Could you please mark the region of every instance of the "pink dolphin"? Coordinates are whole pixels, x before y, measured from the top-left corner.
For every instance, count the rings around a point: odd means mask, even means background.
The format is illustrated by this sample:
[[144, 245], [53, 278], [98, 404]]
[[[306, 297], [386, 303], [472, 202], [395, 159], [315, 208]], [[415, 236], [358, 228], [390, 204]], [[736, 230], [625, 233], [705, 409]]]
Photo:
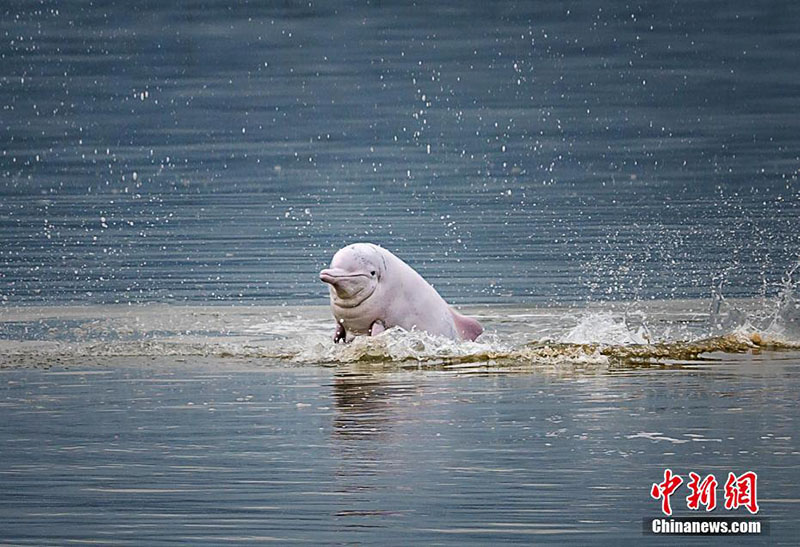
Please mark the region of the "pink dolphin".
[[432, 286], [427, 282], [411, 267], [386, 249], [370, 243], [355, 243], [341, 249], [334, 255], [329, 269], [320, 271], [320, 279], [329, 285], [332, 312], [337, 323], [334, 342], [345, 341], [348, 333], [355, 335], [375, 335], [386, 329], [396, 326], [409, 330], [414, 329], [455, 339], [474, 340], [483, 332], [482, 326], [474, 319], [463, 316], [451, 308]]

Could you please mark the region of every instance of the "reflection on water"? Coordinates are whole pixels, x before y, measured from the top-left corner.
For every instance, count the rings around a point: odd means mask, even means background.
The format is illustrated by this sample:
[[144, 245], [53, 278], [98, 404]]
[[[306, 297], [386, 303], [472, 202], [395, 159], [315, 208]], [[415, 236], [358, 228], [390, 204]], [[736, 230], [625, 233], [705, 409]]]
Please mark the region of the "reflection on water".
[[341, 520], [345, 531], [357, 532], [361, 528], [385, 528], [377, 519], [412, 519], [415, 510], [382, 502], [378, 504], [376, 497], [391, 490], [409, 488], [401, 481], [393, 482], [412, 470], [404, 470], [395, 462], [386, 459], [386, 445], [395, 441], [396, 423], [408, 415], [402, 410], [415, 390], [414, 382], [407, 384], [388, 381], [380, 375], [371, 374], [368, 367], [361, 369], [357, 366], [338, 370], [334, 374], [331, 387], [334, 407], [330, 456], [335, 463], [334, 474], [337, 492], [347, 495], [346, 501], [335, 512], [335, 517]]
[[[379, 543], [392, 536], [416, 543], [583, 542], [590, 536], [605, 542], [641, 541], [641, 517], [657, 515], [658, 503], [649, 498], [649, 488], [667, 465], [677, 472], [725, 473], [757, 470], [761, 515], [771, 517], [773, 545], [791, 544], [800, 532], [794, 513], [798, 467], [796, 395], [800, 379], [798, 354], [743, 355], [737, 363], [667, 369], [633, 369], [611, 374], [570, 374], [453, 375], [437, 371], [381, 372], [366, 366], [291, 369], [230, 361], [133, 361], [112, 368], [24, 369], [0, 371], [0, 401], [5, 419], [0, 424], [3, 458], [0, 510], [3, 515], [3, 540], [11, 543], [116, 542], [178, 542], [207, 543], [259, 541], [330, 543], [353, 542]], [[679, 515], [687, 513], [679, 499], [673, 505]]]
[[414, 386], [392, 383], [387, 385], [366, 366], [361, 370], [336, 369], [333, 384], [333, 396], [338, 414], [333, 426], [335, 434], [342, 437], [367, 438], [385, 433], [392, 423], [402, 417], [397, 413], [400, 409], [399, 404], [414, 393]]

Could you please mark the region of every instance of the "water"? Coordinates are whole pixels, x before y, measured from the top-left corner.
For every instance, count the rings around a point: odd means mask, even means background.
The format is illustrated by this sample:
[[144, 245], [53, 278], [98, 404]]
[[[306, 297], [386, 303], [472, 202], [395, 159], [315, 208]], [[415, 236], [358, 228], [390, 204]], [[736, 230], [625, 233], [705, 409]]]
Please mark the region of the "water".
[[288, 3], [236, 8], [212, 2], [177, 7], [157, 1], [123, 5], [33, 5], [4, 3], [0, 102], [2, 109], [0, 295], [11, 303], [188, 301], [254, 303], [323, 302], [316, 275], [336, 249], [353, 240], [373, 240], [412, 263], [452, 301], [554, 304], [602, 299], [709, 297], [711, 287], [723, 283], [730, 296], [752, 296], [767, 291], [797, 259], [799, 107], [798, 5], [786, 1], [759, 10], [744, 2], [606, 4], [468, 3], [415, 6]]
[[[0, 381], [1, 540], [11, 543], [116, 542], [120, 543], [381, 542], [398, 537], [419, 543], [572, 542], [640, 543], [642, 518], [658, 514], [648, 490], [668, 466], [684, 474], [758, 471], [761, 514], [771, 519], [773, 544], [796, 544], [797, 396], [800, 385], [799, 232], [800, 99], [800, 7], [788, 2], [759, 7], [737, 2], [576, 3], [287, 3], [230, 7], [229, 3], [3, 3], [0, 21]], [[419, 333], [396, 332], [336, 347], [325, 288], [316, 277], [337, 249], [353, 241], [372, 241], [398, 254], [432, 282], [447, 300], [480, 319], [487, 331], [476, 343], [454, 343]]]
[[[758, 471], [761, 514], [771, 517], [771, 543], [790, 545], [797, 539], [797, 394], [800, 354], [766, 353], [723, 364], [713, 363], [682, 368], [475, 376], [442, 371], [376, 371], [372, 365], [284, 368], [227, 361], [127, 359], [123, 365], [66, 369], [7, 369], [2, 372], [3, 489], [0, 495], [4, 541], [19, 544], [93, 542], [126, 544], [291, 542], [324, 543], [408, 543], [567, 542], [642, 543], [641, 518], [658, 514], [659, 503], [648, 498], [651, 483], [660, 481], [665, 465], [682, 474]], [[672, 497], [677, 514], [686, 514], [684, 495]]]
[[[769, 516], [773, 544], [793, 544], [798, 534], [795, 487], [800, 477], [797, 438], [800, 349], [795, 301], [786, 298], [765, 314], [760, 301], [727, 301], [699, 309], [697, 300], [595, 305], [584, 309], [476, 306], [463, 310], [481, 319], [487, 332], [473, 344], [395, 330], [344, 345], [332, 343], [333, 322], [327, 307], [179, 306], [164, 303], [136, 306], [30, 306], [5, 310], [0, 325], [0, 438], [4, 439], [0, 513], [3, 517], [3, 538], [11, 543], [86, 542], [149, 543], [246, 543], [251, 542], [380, 543], [399, 537], [405, 543], [572, 542], [641, 543], [642, 518], [656, 516], [660, 506], [648, 494], [667, 466], [680, 474], [757, 471], [761, 515]], [[682, 495], [673, 499], [676, 515], [687, 514]]]

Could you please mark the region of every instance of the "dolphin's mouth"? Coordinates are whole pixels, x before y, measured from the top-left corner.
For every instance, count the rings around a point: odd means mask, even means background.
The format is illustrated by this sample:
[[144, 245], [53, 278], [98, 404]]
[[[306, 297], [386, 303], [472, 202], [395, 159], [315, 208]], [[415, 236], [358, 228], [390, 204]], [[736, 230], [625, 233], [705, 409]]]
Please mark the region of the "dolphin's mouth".
[[[352, 273], [346, 270], [337, 268], [329, 268], [321, 271], [319, 275], [321, 281], [331, 286], [331, 294], [332, 300], [338, 307], [347, 308], [351, 308], [359, 306], [363, 301], [370, 297], [375, 290], [375, 284], [369, 282], [372, 276], [366, 273]], [[364, 279], [367, 281], [358, 281]]]

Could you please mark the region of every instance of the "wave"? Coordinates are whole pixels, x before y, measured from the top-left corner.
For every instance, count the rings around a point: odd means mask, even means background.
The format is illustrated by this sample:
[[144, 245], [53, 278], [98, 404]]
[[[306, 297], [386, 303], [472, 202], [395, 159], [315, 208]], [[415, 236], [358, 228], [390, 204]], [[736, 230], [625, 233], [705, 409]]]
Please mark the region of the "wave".
[[766, 337], [762, 334], [741, 332], [698, 340], [625, 345], [583, 344], [543, 341], [530, 342], [517, 347], [497, 336], [482, 342], [455, 342], [421, 333], [391, 329], [375, 338], [361, 337], [348, 344], [336, 345], [331, 341], [321, 339], [300, 341], [285, 344], [255, 345], [228, 343], [194, 343], [154, 341], [78, 344], [5, 344], [0, 366], [41, 366], [66, 365], [77, 362], [101, 363], [116, 358], [173, 358], [183, 360], [198, 358], [261, 360], [265, 364], [276, 362], [328, 366], [355, 364], [401, 368], [441, 368], [449, 370], [517, 370], [566, 366], [603, 368], [651, 365], [680, 365], [725, 360], [713, 354], [729, 354], [759, 351], [779, 351], [800, 350], [800, 343]]
[[484, 322], [486, 333], [474, 342], [454, 341], [420, 332], [391, 328], [377, 337], [359, 337], [349, 344], [334, 344], [331, 338], [332, 324], [327, 307], [261, 308], [181, 307], [176, 306], [40, 308], [3, 309], [0, 319], [0, 366], [69, 364], [76, 361], [101, 363], [116, 359], [165, 358], [188, 361], [192, 358], [230, 359], [285, 364], [335, 366], [348, 363], [407, 368], [429, 367], [455, 371], [626, 367], [657, 365], [679, 365], [720, 360], [720, 355], [764, 351], [791, 351], [800, 349], [800, 305], [792, 295], [783, 295], [771, 305], [772, 313], [764, 312], [764, 301], [702, 301], [633, 303], [599, 306], [594, 309], [545, 309], [484, 307], [467, 310]]

